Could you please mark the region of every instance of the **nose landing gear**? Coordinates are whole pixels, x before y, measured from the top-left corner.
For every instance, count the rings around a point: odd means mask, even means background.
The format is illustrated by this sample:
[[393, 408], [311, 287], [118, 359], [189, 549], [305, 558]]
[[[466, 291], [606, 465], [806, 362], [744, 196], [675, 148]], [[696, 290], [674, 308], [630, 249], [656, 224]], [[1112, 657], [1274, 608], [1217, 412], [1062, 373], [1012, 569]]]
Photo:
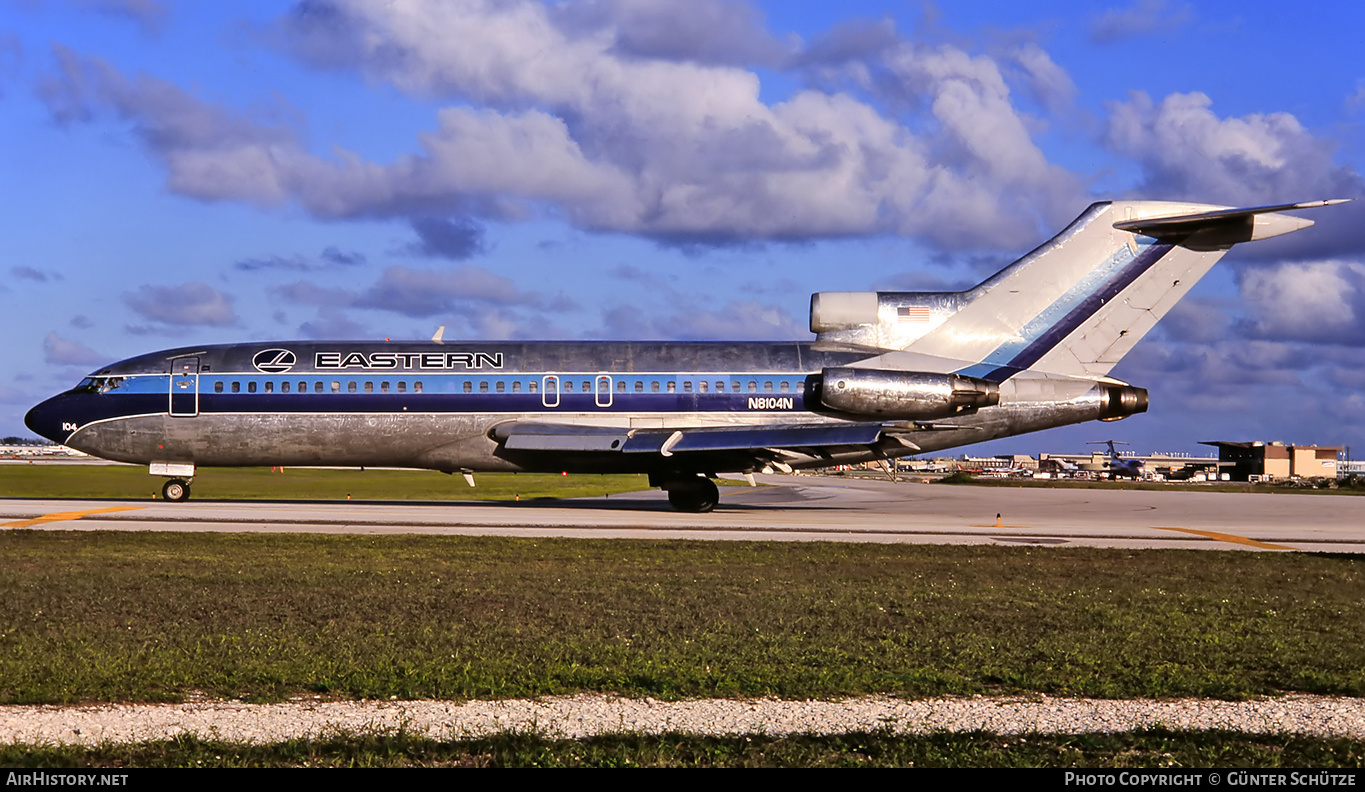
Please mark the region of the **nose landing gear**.
[[162, 491], [163, 498], [167, 501], [174, 502], [179, 502], [187, 500], [190, 496], [190, 486], [187, 481], [180, 479], [170, 479], [164, 485]]

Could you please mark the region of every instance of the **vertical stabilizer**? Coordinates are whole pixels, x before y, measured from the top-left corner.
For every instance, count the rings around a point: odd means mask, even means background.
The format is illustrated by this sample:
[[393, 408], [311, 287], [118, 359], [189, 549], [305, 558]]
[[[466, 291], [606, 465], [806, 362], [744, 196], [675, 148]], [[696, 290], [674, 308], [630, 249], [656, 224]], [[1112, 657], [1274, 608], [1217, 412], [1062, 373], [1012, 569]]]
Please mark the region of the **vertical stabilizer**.
[[958, 293], [817, 294], [812, 303], [812, 327], [822, 343], [881, 350], [900, 350], [969, 363], [955, 373], [1000, 382], [1024, 370], [1091, 379], [1105, 376], [1234, 244], [1281, 235], [1312, 225], [1311, 221], [1278, 212], [1341, 203], [1330, 201], [1239, 209], [1197, 204], [1143, 201], [1097, 202], [1057, 236], [972, 289]]

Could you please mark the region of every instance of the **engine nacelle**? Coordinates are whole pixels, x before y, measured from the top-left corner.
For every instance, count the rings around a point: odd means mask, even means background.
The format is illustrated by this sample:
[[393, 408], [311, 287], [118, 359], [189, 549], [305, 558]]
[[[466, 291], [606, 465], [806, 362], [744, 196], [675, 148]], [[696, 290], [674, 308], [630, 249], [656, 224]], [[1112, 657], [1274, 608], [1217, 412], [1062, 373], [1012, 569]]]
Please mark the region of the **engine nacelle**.
[[821, 401], [826, 407], [843, 412], [899, 420], [929, 420], [969, 414], [980, 408], [997, 405], [1000, 397], [998, 384], [975, 378], [954, 374], [851, 368], [825, 368], [822, 377]]
[[1129, 386], [1115, 386], [1103, 385], [1101, 389], [1101, 415], [1099, 420], [1108, 422], [1120, 420], [1134, 414], [1147, 412], [1149, 402], [1148, 393], [1146, 389]]

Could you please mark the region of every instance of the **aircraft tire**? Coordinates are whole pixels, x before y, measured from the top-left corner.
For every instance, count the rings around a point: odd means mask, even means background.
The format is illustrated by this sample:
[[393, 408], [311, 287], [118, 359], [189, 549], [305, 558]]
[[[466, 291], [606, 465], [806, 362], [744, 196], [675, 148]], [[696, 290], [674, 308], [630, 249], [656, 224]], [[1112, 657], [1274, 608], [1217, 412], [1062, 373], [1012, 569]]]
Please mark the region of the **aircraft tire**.
[[163, 486], [162, 493], [164, 500], [172, 502], [181, 502], [190, 498], [190, 486], [188, 482], [178, 479], [171, 479]]
[[712, 511], [719, 502], [719, 492], [715, 483], [703, 476], [697, 476], [696, 478], [679, 483], [667, 489], [669, 501], [679, 511], [695, 513], [706, 513]]

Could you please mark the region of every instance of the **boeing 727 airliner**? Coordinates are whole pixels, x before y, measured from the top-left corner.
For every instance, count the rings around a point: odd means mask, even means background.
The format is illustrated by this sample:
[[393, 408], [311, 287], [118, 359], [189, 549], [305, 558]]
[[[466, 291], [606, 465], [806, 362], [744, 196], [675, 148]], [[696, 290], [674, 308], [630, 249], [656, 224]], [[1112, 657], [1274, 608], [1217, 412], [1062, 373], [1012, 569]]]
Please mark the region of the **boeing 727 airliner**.
[[1111, 369], [1232, 245], [1297, 231], [1313, 223], [1282, 212], [1342, 203], [1335, 200], [1249, 208], [1143, 201], [1097, 202], [1057, 236], [972, 289], [960, 292], [829, 292], [812, 295], [810, 321], [815, 342], [729, 343], [528, 342], [279, 342], [186, 347], [137, 356], [97, 370], [75, 387], [32, 408], [25, 423], [41, 436], [102, 458], [149, 465], [150, 473], [167, 477], [165, 498], [183, 501], [198, 467], [275, 465], [392, 466], [445, 471], [643, 472], [682, 511], [707, 512], [719, 502], [715, 475], [885, 460], [1091, 420], [1115, 420], [1148, 410], [1147, 391], [1107, 376]]

